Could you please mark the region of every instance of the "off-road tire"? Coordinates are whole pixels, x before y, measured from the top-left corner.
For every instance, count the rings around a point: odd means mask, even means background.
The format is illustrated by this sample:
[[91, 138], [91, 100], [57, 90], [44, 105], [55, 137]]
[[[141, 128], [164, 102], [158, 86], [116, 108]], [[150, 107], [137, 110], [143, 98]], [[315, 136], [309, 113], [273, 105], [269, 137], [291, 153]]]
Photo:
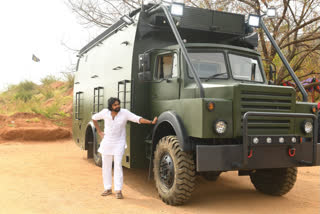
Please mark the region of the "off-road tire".
[[87, 159], [89, 159], [93, 158], [93, 142], [88, 142], [87, 157]]
[[98, 151], [98, 143], [96, 139], [93, 143], [93, 159], [96, 165], [102, 167], [102, 159], [101, 155]]
[[[153, 167], [154, 174], [154, 178], [155, 182], [159, 195], [163, 202], [170, 205], [182, 205], [190, 198], [193, 191], [195, 187], [195, 181], [196, 177], [195, 172], [195, 164], [192, 155], [182, 151], [178, 140], [176, 136], [166, 136], [161, 139], [157, 145], [154, 155]], [[165, 154], [169, 154], [172, 160], [174, 169], [174, 176], [172, 185], [169, 189], [161, 180], [160, 175], [160, 162], [162, 158]]]
[[218, 171], [213, 171], [211, 172], [202, 172], [201, 174], [206, 180], [211, 181], [216, 181], [219, 177], [222, 172]]
[[250, 177], [251, 181], [257, 190], [263, 193], [276, 196], [281, 196], [289, 192], [293, 187], [296, 181], [297, 173], [297, 169], [296, 167], [292, 167], [290, 168], [286, 168], [266, 169], [256, 170], [255, 172], [250, 174]]
[[318, 114], [318, 143], [320, 143], [320, 124], [319, 126], [320, 122], [320, 111]]

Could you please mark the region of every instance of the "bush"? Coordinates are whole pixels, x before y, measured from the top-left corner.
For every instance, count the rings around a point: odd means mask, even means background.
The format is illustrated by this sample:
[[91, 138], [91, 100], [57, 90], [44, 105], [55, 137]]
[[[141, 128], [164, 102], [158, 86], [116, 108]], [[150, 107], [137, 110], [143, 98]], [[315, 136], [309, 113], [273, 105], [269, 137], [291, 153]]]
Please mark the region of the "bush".
[[27, 80], [22, 82], [15, 87], [16, 93], [14, 97], [15, 99], [24, 100], [22, 101], [26, 102], [32, 98], [32, 96], [36, 94], [37, 93], [36, 89], [37, 85], [31, 81], [30, 81]]
[[68, 88], [73, 88], [74, 83], [74, 79], [75, 77], [73, 73], [71, 72], [65, 72], [63, 73], [62, 73], [64, 77], [64, 81], [65, 80], [67, 84], [67, 88], [70, 89]]
[[52, 75], [49, 75], [45, 77], [40, 80], [41, 83], [45, 86], [49, 85], [55, 82], [60, 81], [60, 78], [56, 77]]
[[55, 96], [54, 95], [53, 89], [48, 86], [45, 86], [41, 88], [40, 91], [40, 92], [46, 99], [47, 100]]
[[29, 91], [20, 91], [15, 95], [15, 99], [24, 100], [22, 101], [26, 102], [32, 98], [33, 93]]

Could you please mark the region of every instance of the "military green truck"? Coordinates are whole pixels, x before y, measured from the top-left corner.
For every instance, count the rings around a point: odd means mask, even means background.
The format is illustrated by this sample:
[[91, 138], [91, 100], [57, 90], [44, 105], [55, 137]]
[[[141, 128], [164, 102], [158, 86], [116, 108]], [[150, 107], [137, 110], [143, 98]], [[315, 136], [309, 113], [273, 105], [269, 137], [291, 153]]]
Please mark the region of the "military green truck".
[[[223, 171], [238, 171], [240, 176], [247, 175], [257, 190], [263, 193], [280, 196], [290, 191], [296, 181], [297, 167], [320, 165], [320, 145], [318, 141], [318, 110], [316, 104], [307, 102], [307, 94], [264, 24], [261, 16], [251, 15], [246, 20], [245, 15], [188, 7], [183, 4], [172, 3], [172, 5], [156, 4], [145, 5], [125, 16], [80, 50], [74, 86], [73, 138], [77, 145], [86, 150], [88, 158], [93, 158], [96, 165], [101, 165], [101, 157], [97, 150], [101, 141], [91, 119], [91, 115], [107, 107], [107, 99], [112, 96], [120, 98], [122, 107], [146, 118], [160, 117], [154, 127], [128, 123], [127, 128], [127, 147], [123, 160], [123, 166], [130, 168], [149, 168], [149, 177], [153, 176], [160, 197], [166, 204], [177, 205], [186, 203], [195, 187], [195, 177], [199, 174], [214, 181]], [[303, 102], [296, 102], [296, 92], [294, 88], [274, 85], [267, 79], [260, 54], [257, 52], [258, 36], [254, 32], [253, 27], [260, 27], [265, 32], [302, 94]], [[270, 77], [274, 71], [270, 68]], [[103, 127], [103, 121], [99, 124]]]

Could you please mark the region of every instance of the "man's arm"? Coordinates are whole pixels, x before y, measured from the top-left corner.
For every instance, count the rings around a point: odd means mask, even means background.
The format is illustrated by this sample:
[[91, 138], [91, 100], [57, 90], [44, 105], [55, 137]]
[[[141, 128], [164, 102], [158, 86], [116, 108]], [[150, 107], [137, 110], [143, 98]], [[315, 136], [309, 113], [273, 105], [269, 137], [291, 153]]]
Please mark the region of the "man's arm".
[[142, 116], [138, 116], [131, 112], [127, 110], [125, 110], [126, 114], [127, 114], [127, 118], [129, 121], [141, 124], [156, 124], [158, 118], [156, 117], [152, 120], [154, 121], [151, 121], [141, 117]]
[[102, 140], [103, 136], [104, 138], [104, 134], [101, 130], [99, 126], [98, 121], [99, 120], [103, 119], [104, 115], [108, 112], [106, 111], [108, 110], [104, 109], [103, 110], [97, 113], [92, 116], [92, 120], [96, 129], [98, 133]]
[[154, 124], [152, 125], [156, 124], [158, 118], [156, 116], [153, 120], [153, 121], [148, 120], [143, 118], [140, 118], [139, 123], [142, 124]]
[[94, 125], [98, 133], [102, 140], [103, 136], [104, 138], [104, 133], [102, 132], [100, 128], [97, 120], [93, 120]]

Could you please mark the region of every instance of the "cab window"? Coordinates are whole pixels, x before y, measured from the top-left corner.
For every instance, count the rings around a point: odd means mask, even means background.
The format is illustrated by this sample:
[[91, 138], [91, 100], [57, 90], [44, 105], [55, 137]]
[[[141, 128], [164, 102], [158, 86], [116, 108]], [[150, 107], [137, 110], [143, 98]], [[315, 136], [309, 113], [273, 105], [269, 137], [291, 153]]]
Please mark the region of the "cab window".
[[155, 80], [168, 79], [176, 77], [178, 77], [177, 60], [177, 54], [175, 53], [170, 53], [172, 54], [167, 54], [158, 56], [157, 59], [157, 67], [156, 72], [154, 78]]
[[[196, 72], [200, 79], [227, 79], [228, 77], [227, 69], [224, 54], [219, 52], [190, 52], [189, 55]], [[192, 73], [191, 73], [190, 69], [188, 69], [189, 77], [193, 77]]]
[[232, 74], [234, 78], [235, 79], [239, 80], [243, 80], [257, 82], [264, 82], [263, 78], [259, 63], [257, 59], [252, 57], [244, 56], [233, 54], [229, 54], [229, 56], [231, 67]]

